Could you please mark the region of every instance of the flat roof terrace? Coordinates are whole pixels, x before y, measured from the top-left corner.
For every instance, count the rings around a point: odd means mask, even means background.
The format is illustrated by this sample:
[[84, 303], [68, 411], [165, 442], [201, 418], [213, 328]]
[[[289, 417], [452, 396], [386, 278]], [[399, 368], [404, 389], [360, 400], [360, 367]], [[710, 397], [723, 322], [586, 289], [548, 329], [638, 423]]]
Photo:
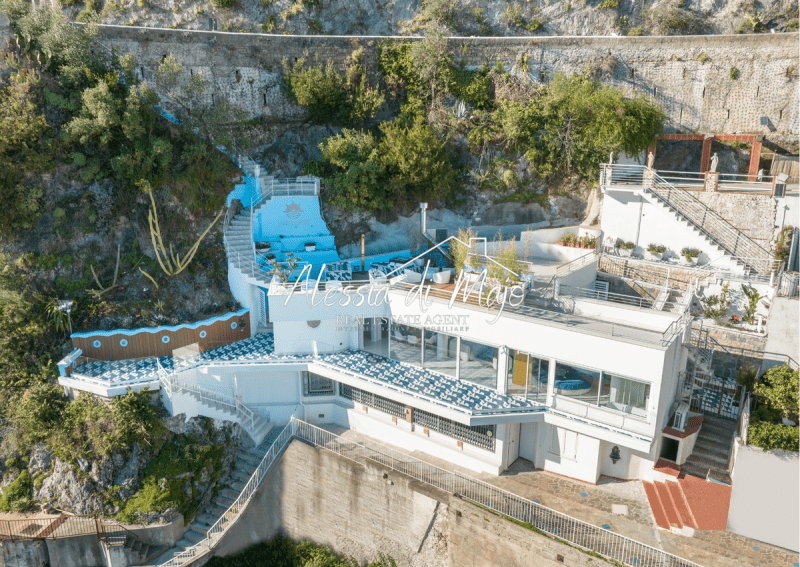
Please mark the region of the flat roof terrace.
[[91, 361], [79, 365], [68, 378], [59, 379], [64, 386], [77, 382], [104, 388], [112, 395], [122, 394], [130, 387], [159, 386], [160, 369], [169, 374], [203, 366], [260, 365], [278, 365], [290, 363], [313, 364], [348, 376], [360, 382], [359, 387], [372, 384], [468, 415], [485, 415], [544, 411], [544, 406], [534, 401], [505, 395], [487, 387], [363, 351], [354, 350], [318, 355], [286, 355], [274, 354], [274, 335], [264, 333], [189, 357], [165, 357], [110, 361]]

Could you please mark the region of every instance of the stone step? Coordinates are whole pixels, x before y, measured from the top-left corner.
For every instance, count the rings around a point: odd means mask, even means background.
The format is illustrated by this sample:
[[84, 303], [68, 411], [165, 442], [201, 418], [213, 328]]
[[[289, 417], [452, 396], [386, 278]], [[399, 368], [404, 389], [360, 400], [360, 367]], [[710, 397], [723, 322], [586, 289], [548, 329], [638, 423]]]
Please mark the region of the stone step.
[[732, 434], [726, 432], [722, 432], [703, 426], [702, 425], [698, 435], [698, 440], [707, 440], [719, 443], [731, 445], [730, 444], [733, 438]]
[[704, 462], [700, 459], [694, 459], [690, 456], [682, 466], [682, 471], [705, 479], [708, 475], [712, 475], [717, 480], [726, 484], [730, 484], [731, 482], [729, 474], [727, 470], [723, 470], [719, 468], [712, 463]]
[[691, 454], [709, 461], [713, 461], [718, 463], [717, 467], [727, 469], [729, 458], [729, 451], [722, 451], [710, 450], [704, 447], [698, 447], [696, 444]]
[[694, 449], [703, 448], [709, 451], [715, 451], [728, 453], [731, 447], [729, 443], [725, 443], [714, 439], [715, 438], [702, 437], [698, 436]]
[[654, 484], [668, 521], [671, 526], [683, 527], [680, 517], [666, 483], [657, 481]]
[[207, 530], [216, 523], [220, 516], [208, 512], [204, 512], [204, 513], [196, 518], [195, 521], [197, 524]]
[[206, 535], [205, 530], [201, 531], [199, 527], [194, 527], [194, 523], [190, 530], [185, 533], [183, 538], [189, 541], [194, 545], [205, 539]]

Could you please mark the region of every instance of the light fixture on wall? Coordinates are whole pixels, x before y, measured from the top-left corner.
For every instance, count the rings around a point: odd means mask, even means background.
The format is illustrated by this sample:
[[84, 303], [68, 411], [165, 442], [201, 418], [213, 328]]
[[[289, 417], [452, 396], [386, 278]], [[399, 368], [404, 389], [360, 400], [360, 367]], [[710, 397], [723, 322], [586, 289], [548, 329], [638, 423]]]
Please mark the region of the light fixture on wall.
[[610, 457], [612, 461], [613, 464], [616, 464], [621, 458], [620, 450], [618, 446], [614, 446], [611, 452]]

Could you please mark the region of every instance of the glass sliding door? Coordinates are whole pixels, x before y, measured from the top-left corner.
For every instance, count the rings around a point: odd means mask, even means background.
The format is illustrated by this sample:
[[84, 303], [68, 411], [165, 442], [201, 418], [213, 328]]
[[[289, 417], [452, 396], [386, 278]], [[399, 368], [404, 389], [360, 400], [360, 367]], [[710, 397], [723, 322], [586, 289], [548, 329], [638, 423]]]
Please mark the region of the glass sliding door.
[[388, 319], [374, 317], [364, 318], [361, 324], [361, 329], [363, 340], [363, 350], [380, 356], [389, 357], [389, 323]]
[[507, 393], [544, 403], [546, 401], [549, 361], [539, 358], [520, 351], [510, 350], [507, 366]]
[[403, 362], [419, 367], [422, 366], [422, 354], [423, 332], [421, 328], [408, 325], [403, 325], [392, 322], [391, 329], [391, 358]]
[[462, 338], [460, 342], [460, 350], [459, 379], [482, 385], [493, 389], [497, 389], [498, 348], [468, 340]]
[[448, 335], [441, 333], [429, 331], [426, 335], [424, 342], [424, 367], [431, 370], [455, 377], [456, 375], [458, 351], [458, 341], [457, 337]]

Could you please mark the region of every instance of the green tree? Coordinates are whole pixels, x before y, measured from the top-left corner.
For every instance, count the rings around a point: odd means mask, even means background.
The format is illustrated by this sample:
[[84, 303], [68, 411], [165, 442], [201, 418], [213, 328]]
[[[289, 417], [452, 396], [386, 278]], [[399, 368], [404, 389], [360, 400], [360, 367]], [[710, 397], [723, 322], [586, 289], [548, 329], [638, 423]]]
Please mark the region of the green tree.
[[62, 412], [67, 404], [67, 399], [59, 386], [49, 383], [38, 383], [27, 389], [21, 397], [13, 406], [14, 420], [18, 427], [18, 431], [23, 438], [24, 443], [32, 443], [40, 441], [48, 437], [53, 430], [59, 427]]
[[39, 106], [37, 93], [30, 81], [19, 82], [14, 81], [8, 86], [0, 88], [0, 169], [3, 173], [0, 177], [0, 197], [5, 205], [0, 212], [0, 232], [9, 234], [16, 228], [30, 228], [40, 212], [42, 192], [40, 188], [25, 183], [22, 173], [44, 167], [47, 162], [46, 152], [42, 151], [40, 140], [48, 129], [48, 124]]
[[343, 129], [341, 134], [330, 137], [319, 145], [323, 158], [338, 168], [337, 172], [331, 177], [330, 182], [333, 203], [351, 210], [358, 209], [374, 211], [389, 208], [392, 204], [388, 197], [385, 180], [383, 179], [384, 169], [377, 161], [377, 152], [378, 144], [371, 132]]
[[798, 371], [794, 371], [787, 365], [771, 367], [764, 375], [761, 381], [754, 386], [754, 393], [765, 398], [767, 404], [781, 411], [784, 417], [796, 422], [798, 415], [798, 400], [800, 396], [800, 390], [798, 376]]
[[584, 74], [577, 74], [570, 77], [557, 73], [541, 99], [543, 128], [537, 133], [537, 140], [528, 156], [542, 165], [544, 173], [557, 172], [564, 174], [574, 171], [586, 177], [595, 175], [600, 162], [612, 152], [623, 151], [630, 155], [635, 155], [646, 149], [663, 127], [665, 115], [658, 105], [642, 97], [625, 100], [621, 90], [611, 86], [603, 85]]
[[378, 162], [385, 167], [389, 176], [388, 187], [390, 198], [396, 202], [407, 202], [421, 199], [433, 201], [443, 200], [450, 196], [456, 185], [457, 175], [450, 161], [450, 157], [444, 145], [433, 130], [420, 115], [408, 121], [402, 116], [394, 121], [382, 123], [380, 127], [384, 135], [380, 142], [378, 150]]
[[307, 60], [303, 58], [298, 59], [291, 68], [284, 59], [284, 80], [291, 99], [308, 109], [312, 119], [320, 123], [361, 124], [372, 119], [384, 102], [384, 97], [378, 88], [370, 86], [363, 64], [363, 49], [355, 49], [347, 59], [344, 74], [338, 71], [331, 60], [306, 67]]
[[441, 94], [447, 91], [447, 87], [451, 80], [452, 57], [450, 55], [444, 28], [438, 25], [431, 25], [426, 30], [424, 38], [413, 43], [409, 54], [413, 64], [413, 69], [416, 76], [416, 94], [423, 100], [427, 100], [430, 107], [436, 102]]
[[84, 89], [81, 95], [81, 108], [77, 115], [65, 127], [69, 140], [80, 144], [87, 153], [94, 154], [88, 159], [89, 167], [85, 172], [85, 177], [103, 177], [109, 174], [108, 166], [122, 180], [132, 186], [141, 179], [156, 183], [166, 172], [172, 159], [172, 145], [157, 117], [150, 107], [159, 103], [159, 97], [146, 83], [131, 86], [129, 90], [115, 81], [101, 80], [94, 86]]

